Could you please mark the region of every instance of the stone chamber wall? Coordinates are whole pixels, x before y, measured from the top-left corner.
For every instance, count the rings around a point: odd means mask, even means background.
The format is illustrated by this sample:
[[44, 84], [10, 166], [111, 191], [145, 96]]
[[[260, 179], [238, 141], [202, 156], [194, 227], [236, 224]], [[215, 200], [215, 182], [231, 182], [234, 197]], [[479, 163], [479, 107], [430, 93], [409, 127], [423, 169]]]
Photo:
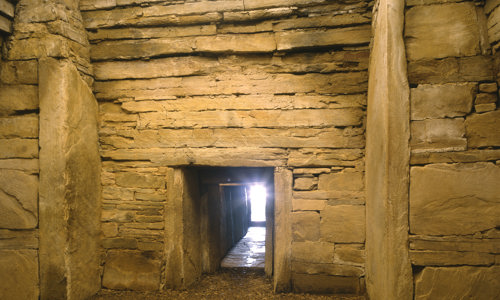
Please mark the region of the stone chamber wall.
[[499, 1], [486, 1], [486, 5], [478, 1], [462, 1], [455, 3], [445, 3], [451, 1], [408, 1], [405, 16], [405, 39], [408, 63], [408, 74], [411, 91], [411, 142], [410, 194], [409, 201], [410, 257], [414, 273], [415, 299], [430, 299], [444, 297], [451, 299], [461, 298], [492, 299], [499, 297], [500, 258], [500, 114], [498, 98], [499, 69], [498, 42]]
[[[12, 17], [15, 9], [15, 16], [11, 34], [2, 35], [0, 73], [0, 299], [59, 299], [80, 297], [85, 298], [95, 293], [100, 288], [98, 243], [99, 223], [95, 221], [100, 209], [98, 203], [99, 185], [92, 178], [98, 179], [99, 163], [97, 137], [97, 106], [89, 86], [92, 82], [88, 43], [77, 1], [45, 1], [21, 0], [12, 2]], [[7, 1], [0, 1], [1, 12], [7, 6]]]
[[[204, 167], [257, 167], [274, 169], [276, 232], [274, 276], [280, 278], [275, 290], [368, 294], [372, 299], [452, 299], [459, 298], [492, 299], [500, 298], [500, 218], [500, 122], [498, 93], [500, 1], [418, 0], [394, 1], [260, 0], [173, 1], [148, 0], [15, 0], [15, 16], [11, 34], [2, 25], [0, 73], [0, 299], [85, 299], [100, 288], [154, 290], [170, 286], [177, 273], [167, 262], [170, 248], [176, 247], [185, 230], [198, 231], [187, 221], [198, 210], [177, 215], [173, 207], [174, 197], [191, 198], [216, 188], [212, 185], [193, 187], [197, 181], [211, 176], [190, 171]], [[364, 140], [383, 140], [377, 157], [369, 157], [364, 148], [375, 149]], [[372, 55], [370, 85], [384, 89], [380, 94], [368, 92], [368, 70], [370, 50]], [[373, 160], [378, 160], [382, 175], [374, 180], [368, 173]], [[10, 17], [6, 0], [0, 0], [0, 21]], [[398, 104], [408, 96], [409, 114]], [[370, 115], [377, 127], [370, 137]], [[380, 193], [382, 198], [373, 197], [365, 191]], [[379, 45], [369, 46], [376, 34]], [[384, 252], [376, 259], [369, 252]], [[408, 273], [404, 254], [409, 254]]]
[[[103, 163], [102, 177], [103, 193], [103, 246], [106, 250], [103, 286], [111, 288], [159, 289], [163, 283], [165, 261], [164, 250], [172, 241], [164, 240], [165, 229], [164, 220], [167, 189], [165, 178], [167, 168], [186, 165], [211, 166], [286, 167], [293, 171], [292, 254], [293, 290], [300, 291], [363, 293], [364, 259], [364, 200], [363, 185], [364, 127], [367, 84], [368, 47], [371, 35], [371, 4], [367, 1], [228, 1], [184, 1], [172, 2], [142, 1], [81, 1], [80, 5], [91, 45], [91, 58], [95, 73], [94, 90], [100, 105], [100, 140]], [[128, 277], [137, 264], [148, 265], [142, 276], [150, 281]], [[309, 255], [312, 248], [317, 255]]]

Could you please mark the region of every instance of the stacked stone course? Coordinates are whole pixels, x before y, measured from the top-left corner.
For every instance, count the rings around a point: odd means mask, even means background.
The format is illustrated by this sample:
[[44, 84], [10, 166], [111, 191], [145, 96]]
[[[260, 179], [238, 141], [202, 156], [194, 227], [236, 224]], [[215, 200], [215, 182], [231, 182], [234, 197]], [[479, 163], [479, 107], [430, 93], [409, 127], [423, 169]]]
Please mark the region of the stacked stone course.
[[[484, 7], [478, 2], [444, 3], [448, 1], [409, 1], [405, 21], [405, 39], [408, 62], [408, 74], [411, 87], [411, 156], [409, 218], [410, 226], [410, 258], [414, 268], [415, 300], [445, 295], [449, 298], [460, 297], [471, 297], [496, 298], [498, 290], [500, 242], [498, 228], [500, 212], [500, 170], [498, 163], [500, 156], [500, 112], [498, 108], [498, 78], [497, 45], [494, 25], [498, 19], [494, 13], [498, 8], [498, 1], [487, 1]], [[450, 291], [449, 281], [460, 282], [462, 277], [468, 280]]]
[[[164, 260], [162, 250], [163, 206], [166, 202], [164, 177], [166, 167], [189, 165], [222, 166], [284, 166], [294, 170], [295, 183], [292, 218], [293, 236], [292, 261], [294, 289], [298, 291], [317, 290], [327, 292], [363, 293], [364, 267], [364, 188], [363, 184], [364, 128], [367, 84], [368, 46], [371, 36], [371, 3], [367, 1], [255, 1], [228, 0], [224, 1], [81, 1], [80, 5], [91, 44], [91, 57], [95, 71], [94, 91], [100, 103], [100, 136], [103, 165], [103, 225], [107, 230], [104, 248], [135, 250], [139, 258], [146, 250], [155, 252], [150, 261]], [[321, 249], [321, 259], [305, 255], [310, 247]], [[162, 278], [159, 266], [149, 271]], [[108, 286], [117, 286], [119, 279], [115, 278]], [[125, 273], [127, 261], [119, 262]], [[331, 285], [332, 280], [338, 280], [339, 285]], [[119, 268], [117, 262], [109, 268]]]

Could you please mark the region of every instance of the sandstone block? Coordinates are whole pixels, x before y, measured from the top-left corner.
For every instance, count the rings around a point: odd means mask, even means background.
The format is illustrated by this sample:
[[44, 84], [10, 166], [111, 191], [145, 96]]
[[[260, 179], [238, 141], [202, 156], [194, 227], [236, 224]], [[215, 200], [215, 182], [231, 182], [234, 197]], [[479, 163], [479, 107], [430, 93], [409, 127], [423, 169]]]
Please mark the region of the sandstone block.
[[290, 6], [308, 6], [316, 4], [322, 4], [328, 2], [325, 0], [245, 0], [245, 9], [249, 10], [258, 9], [277, 7]]
[[474, 108], [475, 112], [480, 113], [491, 111], [497, 110], [496, 109], [496, 104], [494, 103], [488, 103], [486, 104], [478, 104], [474, 106]]
[[116, 237], [118, 234], [118, 224], [116, 223], [102, 223], [101, 226], [101, 230], [105, 238], [106, 237]]
[[10, 249], [14, 250], [25, 249], [38, 249], [38, 230], [16, 230], [0, 229], [0, 249]]
[[427, 152], [441, 152], [466, 150], [467, 146], [467, 140], [464, 138], [465, 134], [464, 118], [456, 118], [454, 119], [429, 119], [421, 121], [415, 121], [411, 122], [411, 140], [410, 142], [412, 153]]
[[497, 85], [498, 84], [494, 82], [492, 83], [480, 83], [479, 86], [479, 92], [486, 93], [496, 93], [498, 89]]
[[241, 127], [245, 128], [258, 127], [284, 128], [291, 127], [330, 126], [353, 126], [360, 125], [363, 119], [364, 114], [361, 109], [326, 110], [318, 109], [313, 110], [265, 110], [243, 111], [214, 111], [192, 112], [172, 112], [167, 114], [159, 113], [144, 113], [140, 115], [138, 126], [140, 129], [149, 128], [165, 128], [192, 127], [194, 123], [199, 128]]
[[496, 160], [500, 160], [500, 150], [492, 149], [483, 149], [481, 150], [470, 150], [466, 151], [456, 152], [428, 153], [415, 153], [411, 155], [411, 164], [414, 165], [420, 164], [439, 163], [467, 162], [476, 162]]
[[276, 38], [277, 50], [289, 50], [297, 48], [340, 45], [348, 45], [365, 44], [370, 42], [371, 34], [371, 26], [367, 25], [361, 25], [363, 26], [348, 27], [318, 31], [314, 30], [310, 31], [296, 31], [276, 32]]
[[35, 228], [38, 223], [38, 176], [33, 175], [29, 175], [21, 171], [13, 170], [0, 170], [0, 228], [21, 229]]
[[500, 130], [498, 130], [500, 127], [500, 110], [496, 110], [494, 111], [488, 112], [480, 114], [474, 114], [467, 117], [465, 122], [466, 134], [467, 140], [468, 138], [469, 147], [475, 147], [500, 146]]
[[172, 37], [196, 36], [207, 35], [214, 35], [217, 33], [217, 29], [215, 25], [200, 25], [198, 26], [168, 27], [136, 28], [124, 28], [102, 29], [88, 32], [89, 39], [90, 41], [101, 40], [110, 40], [133, 39], [165, 38]]
[[277, 48], [274, 35], [271, 33], [257, 33], [255, 34], [238, 34], [236, 35], [224, 34], [213, 36], [200, 36], [195, 39], [195, 50], [201, 52], [272, 52]]
[[430, 58], [442, 58], [450, 56], [472, 56], [480, 53], [479, 28], [477, 22], [476, 9], [473, 3], [469, 2], [437, 5], [419, 6], [412, 7], [406, 12], [405, 21], [405, 31], [407, 55], [409, 60], [416, 60]]
[[478, 267], [462, 266], [460, 267], [439, 268], [437, 267], [427, 267], [415, 277], [415, 299], [423, 300], [424, 299], [462, 299], [466, 298], [473, 299], [497, 299], [500, 295], [500, 266], [484, 267]]
[[446, 251], [424, 251], [410, 250], [410, 259], [412, 264], [422, 266], [444, 266], [467, 265], [477, 265], [479, 266], [484, 265], [488, 266], [494, 264], [495, 258], [493, 254], [486, 253], [470, 252]]
[[435, 85], [428, 85], [426, 84], [420, 85], [416, 88], [411, 89], [411, 120], [421, 120], [429, 118], [439, 118], [463, 116], [470, 113], [474, 97], [477, 89], [477, 85], [472, 83], [451, 83], [453, 84]]
[[[293, 14], [297, 9], [293, 7], [278, 7], [280, 8], [275, 8], [260, 10], [225, 12], [223, 14], [223, 18], [225, 22], [235, 23], [236, 22], [246, 22], [251, 21], [255, 22], [259, 20], [280, 19]], [[270, 25], [268, 31], [272, 31], [272, 24], [268, 24]]]
[[317, 200], [297, 199], [292, 199], [292, 210], [295, 211], [320, 211], [324, 209], [328, 201], [324, 200]]
[[361, 243], [365, 241], [365, 207], [361, 205], [338, 205], [334, 206], [327, 206], [321, 213], [321, 239], [325, 241], [337, 243]]
[[[485, 234], [479, 238], [461, 237], [456, 237], [452, 236], [446, 237], [418, 236], [410, 235], [410, 249], [415, 250], [445, 251], [475, 252], [486, 253], [500, 253], [500, 239], [494, 239], [487, 234]], [[495, 230], [490, 231], [495, 233]]]
[[452, 57], [439, 60], [430, 59], [426, 60], [410, 61], [408, 65], [408, 74], [410, 84], [437, 83], [466, 82], [481, 81], [495, 81], [495, 71], [493, 67], [495, 65], [492, 61], [492, 58], [488, 56], [474, 56], [472, 57], [466, 57], [456, 58]]
[[294, 187], [292, 187], [296, 190], [311, 190], [316, 186], [317, 182], [317, 180], [313, 177], [300, 177], [294, 179]]
[[[15, 40], [12, 44], [7, 56], [9, 60], [26, 60], [44, 57], [70, 57], [71, 52], [68, 41], [64, 37], [56, 35], [46, 35], [42, 38], [32, 38], [20, 40]], [[52, 15], [53, 13], [46, 12], [47, 15]]]
[[365, 264], [365, 254], [364, 245], [350, 244], [335, 244], [335, 261], [339, 261], [343, 263], [356, 264]]
[[3, 61], [0, 67], [0, 79], [2, 83], [7, 84], [19, 84], [34, 85], [38, 84], [38, 65], [36, 60], [28, 60], [26, 61]]
[[159, 188], [163, 187], [165, 183], [165, 179], [159, 176], [148, 174], [135, 173], [127, 172], [122, 172], [116, 174], [115, 178], [117, 185], [125, 187], [130, 187], [153, 188]]
[[428, 165], [424, 167], [412, 167], [410, 173], [410, 202], [409, 206], [410, 232], [417, 234], [438, 235], [466, 235], [496, 227], [500, 222], [500, 186], [496, 183], [500, 182], [500, 167], [490, 163], [476, 163], [474, 164], [442, 164]]
[[294, 292], [303, 293], [312, 292], [326, 294], [357, 294], [360, 290], [359, 278], [357, 277], [329, 276], [325, 275], [294, 274], [292, 275], [292, 283]]
[[38, 263], [38, 254], [36, 250], [0, 250], [0, 298], [5, 299], [39, 299]]
[[150, 257], [147, 252], [117, 251], [108, 251], [104, 268], [103, 281], [103, 287], [122, 290], [123, 289], [139, 290], [146, 291], [148, 290], [153, 291], [159, 289], [160, 277], [160, 261]]
[[319, 190], [324, 190], [347, 191], [362, 191], [364, 187], [364, 179], [363, 172], [347, 168], [340, 172], [336, 173], [322, 174], [319, 176], [318, 187]]
[[363, 155], [363, 150], [359, 149], [325, 149], [303, 148], [291, 152], [288, 159], [288, 163], [290, 166], [301, 167], [305, 167], [338, 166], [355, 166]]
[[39, 164], [38, 159], [3, 159], [1, 160], [0, 161], [0, 169], [2, 169], [21, 170], [31, 174], [35, 174], [39, 172]]
[[484, 93], [480, 93], [476, 96], [475, 103], [475, 104], [479, 104], [496, 103], [497, 101], [497, 96], [496, 94]]
[[292, 231], [292, 235], [293, 241], [299, 242], [308, 241], [317, 241], [320, 236], [320, 214], [316, 212], [295, 212], [291, 214]]
[[205, 75], [217, 64], [216, 60], [210, 58], [196, 57], [174, 57], [170, 58], [155, 59], [147, 61], [125, 61], [99, 62], [94, 64], [94, 71], [97, 80], [123, 79], [132, 78], [153, 78], [173, 76]]
[[348, 14], [333, 15], [321, 16], [310, 16], [302, 18], [291, 19], [287, 19], [281, 20], [275, 23], [273, 27], [275, 31], [304, 28], [319, 28], [323, 27], [344, 26], [348, 26], [353, 24], [357, 24], [370, 23], [371, 17], [366, 14], [350, 13]]
[[0, 85], [0, 114], [9, 113], [14, 111], [29, 110], [33, 110], [38, 109], [38, 90], [37, 86], [29, 85]]
[[7, 117], [0, 117], [0, 138], [34, 138], [38, 137], [38, 116], [35, 114], [30, 114], [28, 115], [17, 116]]
[[342, 264], [320, 264], [312, 263], [296, 262], [292, 262], [292, 272], [302, 274], [312, 274], [310, 275], [318, 274], [343, 276], [347, 276], [358, 277], [364, 274], [364, 268], [359, 266], [348, 265]]
[[[333, 263], [334, 255], [334, 243], [316, 242], [293, 242], [291, 251], [292, 251], [291, 258], [292, 256], [292, 261], [302, 262], [309, 263]], [[315, 255], [311, 255], [312, 252]]]
[[107, 221], [116, 222], [129, 222], [133, 220], [134, 218], [134, 213], [129, 211], [125, 211], [107, 210], [102, 210], [101, 220], [105, 222]]

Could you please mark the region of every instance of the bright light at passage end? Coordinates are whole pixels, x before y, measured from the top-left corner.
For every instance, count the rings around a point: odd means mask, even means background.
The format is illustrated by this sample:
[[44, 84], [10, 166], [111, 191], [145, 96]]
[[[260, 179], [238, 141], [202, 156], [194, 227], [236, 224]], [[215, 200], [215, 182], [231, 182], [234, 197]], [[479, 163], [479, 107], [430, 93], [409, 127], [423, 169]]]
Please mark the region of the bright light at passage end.
[[266, 189], [264, 185], [256, 184], [250, 187], [250, 193], [249, 191], [250, 196], [251, 206], [251, 221], [254, 222], [265, 221], [266, 219], [265, 215], [266, 199]]

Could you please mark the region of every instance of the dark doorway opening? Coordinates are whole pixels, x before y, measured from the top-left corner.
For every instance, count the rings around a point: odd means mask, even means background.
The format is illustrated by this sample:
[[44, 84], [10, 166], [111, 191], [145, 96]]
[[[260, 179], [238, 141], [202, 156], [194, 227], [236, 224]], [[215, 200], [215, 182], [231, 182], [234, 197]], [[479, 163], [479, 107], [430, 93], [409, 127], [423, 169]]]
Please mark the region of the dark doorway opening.
[[274, 168], [234, 167], [200, 167], [197, 168], [200, 186], [201, 212], [201, 235], [203, 264], [205, 272], [213, 272], [221, 267], [228, 268], [264, 268], [272, 270], [272, 249], [274, 177]]

